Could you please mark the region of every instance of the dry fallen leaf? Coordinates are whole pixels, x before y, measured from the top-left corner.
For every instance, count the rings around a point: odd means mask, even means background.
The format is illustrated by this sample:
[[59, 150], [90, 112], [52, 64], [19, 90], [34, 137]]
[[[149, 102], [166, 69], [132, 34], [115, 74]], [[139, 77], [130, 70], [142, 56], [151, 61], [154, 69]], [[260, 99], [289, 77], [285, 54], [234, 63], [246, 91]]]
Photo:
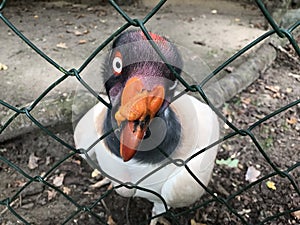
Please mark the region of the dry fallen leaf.
[[251, 99], [249, 98], [241, 98], [241, 102], [247, 105], [249, 105], [251, 103]]
[[82, 36], [89, 33], [89, 30], [80, 31], [78, 30], [71, 31], [67, 30], [67, 33], [74, 33], [74, 35], [78, 36]]
[[68, 48], [66, 44], [67, 43], [61, 42], [57, 44], [56, 47], [64, 49], [67, 49]]
[[107, 223], [109, 225], [116, 225], [116, 223], [113, 219], [111, 215], [110, 217], [109, 215]]
[[71, 192], [71, 189], [67, 187], [63, 187], [63, 193], [67, 194], [68, 196]]
[[242, 211], [237, 212], [241, 215], [243, 215], [251, 213], [251, 209], [242, 209]]
[[27, 182], [24, 180], [16, 180], [14, 183], [13, 187], [23, 187]]
[[96, 169], [94, 169], [91, 175], [92, 178], [94, 178], [102, 174]]
[[80, 36], [84, 34], [80, 31], [76, 30], [75, 29], [74, 33], [76, 36]]
[[98, 188], [110, 183], [110, 180], [107, 178], [103, 178], [103, 179], [99, 181], [94, 184], [90, 185], [91, 188]]
[[270, 86], [266, 85], [265, 88], [266, 89], [273, 92], [274, 93], [278, 93], [280, 89], [280, 87], [278, 86]]
[[294, 212], [292, 212], [291, 215], [297, 219], [300, 220], [300, 210]]
[[293, 92], [293, 88], [287, 87], [286, 89], [286, 93], [290, 94], [291, 93]]
[[56, 191], [52, 189], [53, 190], [49, 190], [47, 191], [48, 195], [48, 199], [47, 197], [48, 201], [49, 201], [55, 198], [55, 197], [57, 193]]
[[81, 165], [81, 161], [79, 160], [74, 160], [76, 159], [72, 160], [72, 163], [74, 163], [79, 166]]
[[64, 173], [59, 174], [61, 175], [55, 176], [55, 178], [53, 180], [53, 184], [57, 187], [59, 187], [63, 185], [63, 183], [65, 175]]
[[300, 74], [289, 73], [288, 76], [290, 76], [294, 78], [298, 81], [300, 81]]
[[253, 94], [257, 92], [257, 90], [253, 88], [253, 90], [252, 88], [249, 92]]
[[275, 191], [276, 189], [276, 187], [275, 182], [271, 181], [267, 181], [266, 184], [266, 186], [270, 189]]
[[193, 225], [207, 225], [203, 223], [199, 223], [197, 222], [193, 219], [191, 219], [190, 224]]
[[42, 172], [40, 175], [41, 177], [45, 177], [46, 173], [47, 172]]
[[52, 157], [48, 156], [47, 155], [45, 165], [49, 165], [51, 162], [51, 158]]
[[249, 166], [251, 167], [248, 167], [245, 177], [245, 180], [251, 182], [255, 182], [258, 178], [258, 176], [262, 173], [254, 167], [253, 166]]
[[298, 119], [295, 117], [293, 116], [288, 119], [286, 119], [287, 123], [291, 125], [293, 125], [297, 124]]
[[225, 69], [226, 72], [231, 73], [234, 71], [235, 67], [229, 66], [228, 65]]
[[38, 162], [40, 159], [40, 158], [35, 156], [34, 153], [31, 153], [29, 157], [28, 165], [27, 165], [29, 169], [33, 170], [34, 169], [38, 167]]
[[7, 70], [9, 68], [4, 64], [0, 63], [0, 70]]
[[78, 43], [80, 44], [84, 44], [88, 42], [86, 41], [88, 40], [82, 39], [81, 40], [80, 39]]

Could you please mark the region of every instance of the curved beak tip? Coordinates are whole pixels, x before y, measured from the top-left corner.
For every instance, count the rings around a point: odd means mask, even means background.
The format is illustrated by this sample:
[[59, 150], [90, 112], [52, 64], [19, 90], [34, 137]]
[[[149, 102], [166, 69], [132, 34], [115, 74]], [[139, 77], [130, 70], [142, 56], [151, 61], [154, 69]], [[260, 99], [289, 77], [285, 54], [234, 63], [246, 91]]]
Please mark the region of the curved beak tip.
[[126, 162], [133, 158], [134, 154], [135, 156], [136, 151], [135, 149], [131, 149], [126, 147], [127, 146], [121, 145], [122, 150], [120, 148], [120, 154], [124, 162]]
[[146, 126], [144, 130], [137, 126], [139, 125], [135, 125], [135, 122], [131, 121], [126, 121], [123, 125], [120, 138], [120, 154], [123, 159], [124, 162], [129, 161], [135, 155], [140, 144], [143, 138], [147, 128]]

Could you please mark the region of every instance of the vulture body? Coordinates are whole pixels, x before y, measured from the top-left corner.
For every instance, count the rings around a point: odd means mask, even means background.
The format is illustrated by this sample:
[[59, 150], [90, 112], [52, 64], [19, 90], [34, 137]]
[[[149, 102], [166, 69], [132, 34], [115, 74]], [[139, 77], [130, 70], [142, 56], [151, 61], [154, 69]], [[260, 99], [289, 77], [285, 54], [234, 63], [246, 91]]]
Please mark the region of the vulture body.
[[[169, 207], [182, 207], [190, 205], [200, 198], [204, 191], [202, 187], [198, 184], [185, 168], [184, 164], [189, 157], [216, 141], [219, 137], [219, 123], [216, 115], [208, 106], [192, 96], [185, 94], [173, 101], [173, 96], [178, 94], [175, 90], [177, 82], [174, 75], [153, 48], [143, 33], [139, 31], [129, 31], [121, 34], [113, 43], [112, 49], [105, 62], [103, 74], [107, 96], [101, 96], [111, 103], [113, 108], [109, 109], [101, 103], [97, 104], [82, 117], [75, 128], [74, 137], [77, 148], [89, 149], [88, 158], [94, 161], [103, 174], [112, 180], [113, 186], [122, 183], [136, 184], [140, 187], [156, 192], [164, 199]], [[209, 182], [212, 172], [217, 151], [217, 145], [187, 161], [187, 165], [197, 178], [206, 186]], [[183, 65], [179, 51], [166, 38], [150, 32], [151, 37], [168, 62], [179, 75]], [[131, 197], [137, 196], [146, 198], [154, 203], [153, 216], [162, 213], [166, 210], [160, 198], [154, 194], [140, 189], [122, 187], [115, 190], [122, 196]], [[102, 135], [106, 135], [102, 140], [97, 142]]]

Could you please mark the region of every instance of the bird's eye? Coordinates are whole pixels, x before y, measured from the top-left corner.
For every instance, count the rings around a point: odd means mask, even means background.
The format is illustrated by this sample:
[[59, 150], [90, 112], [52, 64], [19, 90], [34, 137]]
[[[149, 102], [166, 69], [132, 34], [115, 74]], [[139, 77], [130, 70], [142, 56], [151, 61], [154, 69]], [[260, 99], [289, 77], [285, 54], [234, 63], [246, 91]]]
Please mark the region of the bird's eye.
[[119, 75], [121, 74], [123, 65], [122, 64], [122, 58], [121, 53], [117, 51], [115, 54], [114, 58], [112, 62], [113, 71], [115, 75]]

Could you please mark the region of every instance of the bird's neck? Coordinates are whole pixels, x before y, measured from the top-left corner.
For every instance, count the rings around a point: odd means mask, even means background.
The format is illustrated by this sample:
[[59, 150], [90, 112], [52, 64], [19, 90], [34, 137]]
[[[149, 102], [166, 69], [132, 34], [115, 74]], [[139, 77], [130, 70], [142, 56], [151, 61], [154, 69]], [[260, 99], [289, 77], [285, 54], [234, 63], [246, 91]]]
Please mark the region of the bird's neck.
[[[150, 140], [145, 137], [141, 144], [143, 149], [143, 144], [147, 143], [147, 149], [138, 150], [133, 159], [141, 163], [152, 164], [159, 163], [167, 159], [176, 149], [180, 142], [181, 132], [181, 126], [175, 113], [169, 106], [158, 116], [153, 120], [158, 119], [158, 127], [151, 129], [151, 125], [150, 126], [150, 135], [154, 135], [153, 146], [151, 148], [151, 138]], [[120, 142], [116, 134], [112, 132], [103, 140], [112, 153], [121, 158], [120, 153]], [[114, 125], [110, 110], [108, 110], [107, 113], [103, 128], [104, 133], [108, 132], [112, 130]], [[158, 143], [154, 143], [158, 140], [154, 137], [163, 138]], [[162, 132], [160, 133], [151, 134], [151, 130], [154, 132]]]

